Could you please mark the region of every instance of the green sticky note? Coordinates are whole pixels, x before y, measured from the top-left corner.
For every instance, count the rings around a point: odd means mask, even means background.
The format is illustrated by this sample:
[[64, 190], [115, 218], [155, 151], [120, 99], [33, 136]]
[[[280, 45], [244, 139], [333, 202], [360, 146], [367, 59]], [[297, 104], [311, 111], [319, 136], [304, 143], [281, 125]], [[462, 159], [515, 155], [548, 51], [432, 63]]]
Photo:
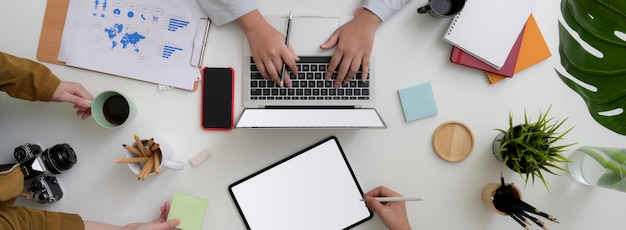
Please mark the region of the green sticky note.
[[401, 89], [398, 91], [404, 115], [406, 122], [415, 120], [430, 116], [435, 116], [438, 112], [430, 82], [421, 84]]
[[179, 192], [175, 192], [172, 200], [167, 220], [174, 219], [180, 219], [180, 225], [176, 228], [186, 230], [200, 230], [203, 222], [206, 210], [208, 204], [208, 200]]

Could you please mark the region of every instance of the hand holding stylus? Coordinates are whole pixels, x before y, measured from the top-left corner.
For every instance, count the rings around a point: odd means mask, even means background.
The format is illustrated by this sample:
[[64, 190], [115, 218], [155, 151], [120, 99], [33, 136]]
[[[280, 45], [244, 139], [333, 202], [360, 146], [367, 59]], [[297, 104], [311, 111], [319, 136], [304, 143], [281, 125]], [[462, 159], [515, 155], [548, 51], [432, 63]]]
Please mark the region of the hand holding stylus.
[[411, 228], [409, 223], [407, 214], [406, 209], [405, 202], [388, 202], [382, 203], [374, 197], [396, 197], [393, 199], [397, 199], [397, 197], [402, 197], [402, 195], [394, 191], [383, 186], [380, 186], [363, 195], [367, 206], [367, 207], [378, 214], [385, 225], [389, 229], [405, 229], [410, 230]]

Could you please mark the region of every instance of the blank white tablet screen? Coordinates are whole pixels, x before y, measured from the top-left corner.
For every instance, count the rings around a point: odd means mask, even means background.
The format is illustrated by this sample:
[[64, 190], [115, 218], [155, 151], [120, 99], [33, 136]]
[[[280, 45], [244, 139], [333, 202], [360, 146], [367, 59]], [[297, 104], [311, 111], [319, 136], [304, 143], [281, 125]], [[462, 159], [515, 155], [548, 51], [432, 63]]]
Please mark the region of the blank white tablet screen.
[[310, 149], [295, 155], [285, 161], [280, 162], [236, 183], [230, 186], [231, 192], [249, 229], [257, 230], [306, 229], [344, 229], [367, 220], [373, 216], [361, 200], [362, 194], [336, 139], [333, 137]]

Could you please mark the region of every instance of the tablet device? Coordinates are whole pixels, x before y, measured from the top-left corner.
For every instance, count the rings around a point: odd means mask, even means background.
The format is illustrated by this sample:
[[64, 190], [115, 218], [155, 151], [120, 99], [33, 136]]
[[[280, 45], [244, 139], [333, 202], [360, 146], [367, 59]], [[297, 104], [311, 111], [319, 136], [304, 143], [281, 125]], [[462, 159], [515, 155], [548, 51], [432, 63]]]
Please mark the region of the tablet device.
[[349, 229], [372, 218], [373, 214], [362, 201], [363, 193], [355, 176], [336, 137], [332, 136], [238, 181], [229, 186], [229, 191], [247, 228], [253, 230], [277, 230], [310, 229], [314, 230], [325, 229]]

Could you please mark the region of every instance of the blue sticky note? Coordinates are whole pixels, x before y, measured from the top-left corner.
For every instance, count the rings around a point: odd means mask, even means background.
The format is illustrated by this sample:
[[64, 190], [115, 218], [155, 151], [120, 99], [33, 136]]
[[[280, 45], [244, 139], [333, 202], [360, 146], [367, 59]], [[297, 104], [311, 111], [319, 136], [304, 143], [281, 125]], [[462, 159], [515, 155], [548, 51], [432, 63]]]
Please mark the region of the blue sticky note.
[[438, 112], [430, 82], [425, 83], [409, 87], [398, 90], [399, 95], [406, 122], [412, 121], [426, 117], [433, 116], [437, 114]]

